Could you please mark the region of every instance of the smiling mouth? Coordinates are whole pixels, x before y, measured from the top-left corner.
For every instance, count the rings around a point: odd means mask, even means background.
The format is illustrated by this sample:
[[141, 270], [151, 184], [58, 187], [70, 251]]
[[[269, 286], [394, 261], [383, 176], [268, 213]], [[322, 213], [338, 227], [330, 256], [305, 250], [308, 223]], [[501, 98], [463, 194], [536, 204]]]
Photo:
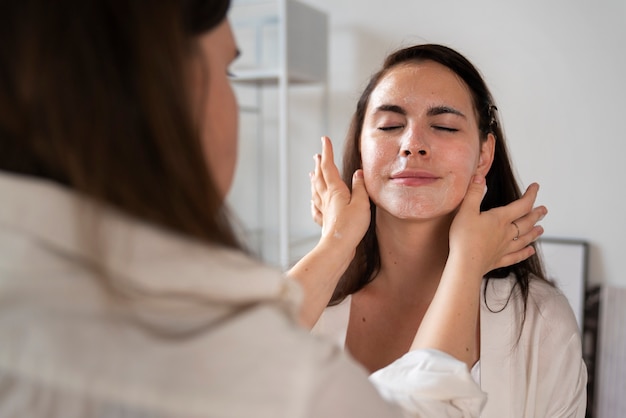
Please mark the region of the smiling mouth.
[[440, 178], [430, 173], [424, 173], [416, 172], [414, 173], [408, 172], [393, 174], [390, 179], [393, 183], [398, 184], [410, 186], [418, 186], [431, 184]]

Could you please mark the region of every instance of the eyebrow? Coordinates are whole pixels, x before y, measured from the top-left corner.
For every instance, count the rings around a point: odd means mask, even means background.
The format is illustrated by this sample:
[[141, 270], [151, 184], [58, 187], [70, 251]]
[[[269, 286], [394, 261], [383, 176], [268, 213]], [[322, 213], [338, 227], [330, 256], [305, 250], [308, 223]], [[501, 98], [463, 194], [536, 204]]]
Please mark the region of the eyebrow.
[[428, 109], [427, 114], [430, 116], [435, 116], [443, 114], [452, 114], [465, 118], [467, 117], [460, 111], [451, 107], [447, 106], [433, 106]]
[[407, 114], [406, 110], [400, 106], [396, 105], [386, 104], [384, 104], [377, 107], [374, 113], [383, 112], [388, 112], [397, 113], [401, 115], [406, 116]]
[[[461, 117], [466, 118], [465, 114], [458, 110], [448, 106], [442, 105], [440, 106], [433, 106], [428, 109], [427, 114], [429, 116], [435, 116], [443, 114], [453, 114]], [[399, 114], [405, 116], [407, 115], [407, 111], [400, 106], [391, 104], [384, 104], [377, 107], [374, 113], [383, 112], [390, 112]]]

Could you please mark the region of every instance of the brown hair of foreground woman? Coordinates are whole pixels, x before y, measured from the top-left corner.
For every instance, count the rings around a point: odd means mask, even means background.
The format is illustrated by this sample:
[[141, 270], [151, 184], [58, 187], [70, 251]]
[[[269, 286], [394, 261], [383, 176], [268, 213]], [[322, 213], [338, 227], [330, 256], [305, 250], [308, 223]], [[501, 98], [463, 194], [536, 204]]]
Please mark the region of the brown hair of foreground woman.
[[147, 7], [136, 1], [25, 1], [3, 2], [0, 18], [0, 69], [0, 169], [56, 181], [105, 204], [111, 205], [129, 214], [192, 237], [233, 247], [239, 247], [222, 203], [223, 198], [215, 187], [206, 164], [198, 129], [194, 126], [187, 82], [191, 58], [199, 53], [195, 40], [197, 35], [214, 27], [225, 18], [230, 1], [152, 1]]

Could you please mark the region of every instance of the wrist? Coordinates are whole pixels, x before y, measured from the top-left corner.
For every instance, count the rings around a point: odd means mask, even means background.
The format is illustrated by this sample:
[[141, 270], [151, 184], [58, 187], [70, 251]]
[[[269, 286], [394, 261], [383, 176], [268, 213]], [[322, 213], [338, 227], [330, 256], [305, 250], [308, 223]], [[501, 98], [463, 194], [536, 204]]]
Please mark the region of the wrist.
[[325, 235], [327, 236], [322, 236], [312, 251], [322, 256], [326, 264], [337, 264], [339, 269], [345, 269], [354, 257], [358, 243], [355, 244], [344, 238], [339, 235]]
[[474, 278], [479, 284], [486, 272], [484, 262], [479, 255], [474, 255], [470, 252], [463, 252], [463, 253], [451, 251], [447, 260], [442, 280], [455, 280], [461, 277], [464, 277], [464, 283], [468, 283], [474, 282]]

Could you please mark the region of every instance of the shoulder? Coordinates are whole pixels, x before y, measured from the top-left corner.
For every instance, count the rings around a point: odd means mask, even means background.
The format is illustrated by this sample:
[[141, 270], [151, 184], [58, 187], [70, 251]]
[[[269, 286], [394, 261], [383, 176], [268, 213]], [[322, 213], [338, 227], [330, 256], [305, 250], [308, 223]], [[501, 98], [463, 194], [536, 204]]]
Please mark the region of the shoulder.
[[[567, 299], [560, 289], [552, 284], [533, 275], [530, 278], [528, 292], [527, 309], [534, 310], [540, 313], [545, 312], [557, 313], [563, 311], [566, 313], [571, 313]], [[514, 276], [512, 275], [501, 279], [490, 279], [484, 286], [484, 295], [489, 303], [497, 305], [502, 308], [511, 303], [516, 304], [522, 301], [522, 294], [518, 284]]]
[[[326, 339], [314, 336], [296, 324], [284, 312], [265, 306], [254, 310], [241, 324], [231, 323], [233, 333], [240, 336], [240, 344], [224, 351], [225, 358], [215, 364], [233, 364], [237, 371], [235, 380], [232, 370], [227, 373], [231, 386], [227, 393], [238, 393], [239, 399], [244, 399], [256, 416], [301, 416], [306, 410], [306, 416], [325, 416], [329, 417], [352, 416], [389, 416], [391, 407], [382, 400], [367, 378], [368, 374], [365, 369], [352, 360], [347, 352]], [[277, 402], [276, 409], [263, 414], [258, 412], [268, 404], [267, 399], [273, 399]], [[220, 344], [209, 344], [209, 346], [223, 346]], [[223, 398], [217, 394], [215, 401]]]
[[[481, 310], [481, 353], [490, 353], [481, 359], [483, 383], [489, 387], [488, 393], [508, 396], [508, 402], [499, 404], [519, 411], [531, 407], [538, 416], [583, 416], [585, 404], [586, 370], [582, 357], [581, 338], [575, 317], [567, 299], [561, 291], [547, 282], [535, 277], [530, 279], [525, 311], [523, 298], [514, 276], [501, 279], [489, 280], [485, 289], [487, 309]], [[501, 416], [488, 404], [489, 416]], [[509, 388], [505, 383], [503, 372], [509, 378]]]
[[321, 336], [332, 341], [338, 346], [343, 348], [344, 347], [350, 313], [351, 301], [351, 297], [349, 294], [343, 301], [336, 305], [327, 307], [323, 312], [319, 319], [311, 331], [313, 335]]
[[578, 333], [578, 328], [573, 311], [569, 302], [564, 294], [558, 287], [538, 278], [535, 277], [530, 280], [529, 287], [529, 293], [527, 305], [527, 315], [535, 314], [564, 330], [574, 333]]
[[512, 319], [518, 320], [522, 326], [521, 318], [524, 318], [523, 326], [526, 331], [540, 329], [546, 333], [557, 331], [556, 335], [578, 335], [579, 331], [574, 314], [567, 298], [559, 288], [546, 281], [534, 276], [530, 278], [525, 312], [523, 296], [513, 275], [506, 278], [489, 280], [485, 286], [482, 303], [493, 313], [508, 312], [513, 315]]
[[560, 289], [538, 278], [530, 281], [528, 301], [521, 342], [527, 357], [540, 359], [533, 373], [537, 378], [538, 386], [537, 393], [544, 393], [538, 398], [537, 407], [546, 409], [546, 416], [584, 416], [586, 400], [585, 391], [587, 380], [587, 371], [582, 355], [582, 344], [580, 330], [569, 301]]

